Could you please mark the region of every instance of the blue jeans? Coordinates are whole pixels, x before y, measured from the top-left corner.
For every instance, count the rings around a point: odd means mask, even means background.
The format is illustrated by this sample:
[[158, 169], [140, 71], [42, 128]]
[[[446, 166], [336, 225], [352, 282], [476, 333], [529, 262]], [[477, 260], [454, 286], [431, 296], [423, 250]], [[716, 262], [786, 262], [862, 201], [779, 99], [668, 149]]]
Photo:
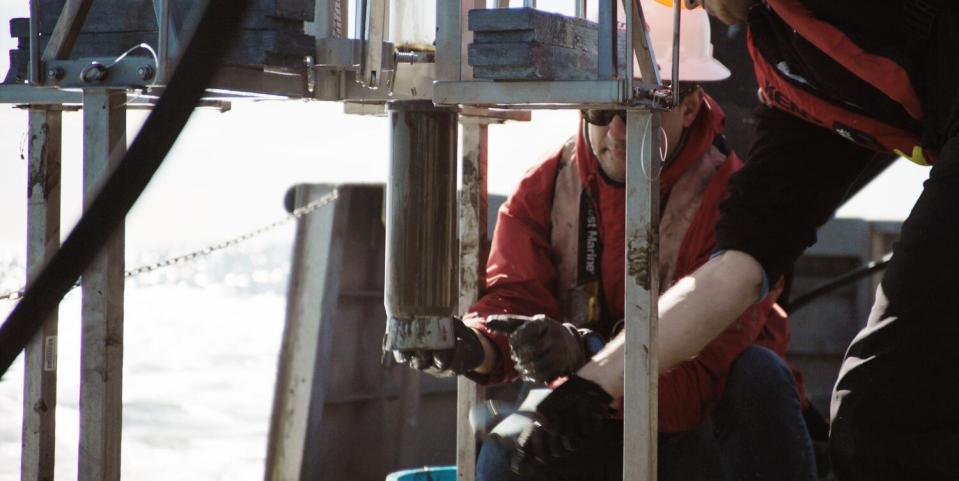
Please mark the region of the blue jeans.
[[[759, 346], [750, 346], [733, 364], [724, 395], [711, 419], [695, 430], [679, 433], [661, 434], [658, 439], [658, 481], [775, 480], [815, 480], [815, 459], [791, 373], [782, 359], [770, 350]], [[610, 421], [594, 442], [567, 457], [556, 460], [550, 468], [553, 479], [618, 481], [622, 479], [623, 426], [621, 421]], [[488, 442], [482, 446], [477, 463], [477, 481], [503, 481], [516, 479], [509, 470], [510, 452], [499, 444]]]

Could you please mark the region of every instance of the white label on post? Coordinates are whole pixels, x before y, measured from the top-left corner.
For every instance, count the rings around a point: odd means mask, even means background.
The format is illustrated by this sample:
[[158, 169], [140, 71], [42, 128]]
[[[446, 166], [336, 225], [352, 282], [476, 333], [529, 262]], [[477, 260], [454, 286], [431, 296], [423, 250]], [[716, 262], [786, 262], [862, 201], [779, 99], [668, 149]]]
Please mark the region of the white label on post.
[[57, 336], [47, 336], [44, 341], [44, 348], [43, 371], [56, 371], [57, 367]]

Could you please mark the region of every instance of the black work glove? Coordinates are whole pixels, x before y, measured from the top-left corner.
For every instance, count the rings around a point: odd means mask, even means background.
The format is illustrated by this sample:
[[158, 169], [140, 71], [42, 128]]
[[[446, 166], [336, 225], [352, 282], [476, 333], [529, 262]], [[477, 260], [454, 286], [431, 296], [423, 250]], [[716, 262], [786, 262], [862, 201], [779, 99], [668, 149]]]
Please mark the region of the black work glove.
[[455, 341], [454, 348], [445, 350], [414, 350], [410, 351], [394, 350], [393, 355], [397, 363], [407, 365], [412, 368], [426, 372], [437, 377], [447, 377], [464, 374], [477, 368], [483, 363], [485, 354], [480, 340], [477, 334], [459, 319], [453, 318]]
[[518, 371], [524, 380], [546, 383], [560, 376], [572, 374], [586, 362], [586, 356], [582, 335], [575, 326], [569, 323], [561, 323], [544, 315], [526, 316], [504, 314], [487, 316], [486, 326], [492, 330], [507, 334], [512, 358]]
[[524, 479], [547, 479], [551, 477], [549, 471], [552, 460], [568, 455], [589, 442], [602, 431], [604, 423], [612, 416], [612, 398], [605, 390], [595, 383], [574, 375], [548, 395], [536, 406], [534, 420], [525, 427], [513, 443], [514, 450], [511, 462], [512, 471]]

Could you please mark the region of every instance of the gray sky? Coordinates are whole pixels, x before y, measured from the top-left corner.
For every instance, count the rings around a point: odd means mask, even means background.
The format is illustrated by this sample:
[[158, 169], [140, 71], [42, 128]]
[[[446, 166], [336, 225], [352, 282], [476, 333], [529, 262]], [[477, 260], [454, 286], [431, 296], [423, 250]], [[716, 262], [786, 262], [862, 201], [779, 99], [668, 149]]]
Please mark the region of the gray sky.
[[[388, 146], [387, 119], [343, 115], [341, 105], [333, 103], [290, 101], [286, 102], [234, 103], [232, 112], [197, 111], [155, 178], [127, 219], [127, 246], [132, 251], [157, 247], [192, 248], [231, 237], [283, 216], [281, 199], [288, 186], [303, 182], [380, 182], [386, 177]], [[562, 143], [577, 128], [575, 111], [536, 111], [531, 122], [491, 127], [489, 182], [491, 192], [509, 193], [524, 171]], [[0, 252], [22, 255], [25, 235], [26, 186], [26, 161], [19, 158], [25, 149], [26, 113], [0, 104], [0, 207]], [[875, 219], [904, 219], [929, 171], [903, 162], [898, 163], [839, 212], [841, 216]], [[64, 119], [62, 232], [65, 236], [81, 212], [81, 113], [65, 113]], [[8, 50], [16, 45], [7, 28], [9, 18], [27, 15], [27, 1], [0, 1], [0, 77], [8, 70]], [[132, 139], [147, 114], [141, 110], [128, 113], [128, 139]]]

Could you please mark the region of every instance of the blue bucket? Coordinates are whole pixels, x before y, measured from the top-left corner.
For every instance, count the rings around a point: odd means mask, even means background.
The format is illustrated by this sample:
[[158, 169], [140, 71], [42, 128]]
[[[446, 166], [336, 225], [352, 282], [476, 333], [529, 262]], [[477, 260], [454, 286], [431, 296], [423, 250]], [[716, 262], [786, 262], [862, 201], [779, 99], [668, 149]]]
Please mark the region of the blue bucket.
[[386, 481], [456, 481], [456, 466], [434, 466], [393, 472], [386, 477]]

